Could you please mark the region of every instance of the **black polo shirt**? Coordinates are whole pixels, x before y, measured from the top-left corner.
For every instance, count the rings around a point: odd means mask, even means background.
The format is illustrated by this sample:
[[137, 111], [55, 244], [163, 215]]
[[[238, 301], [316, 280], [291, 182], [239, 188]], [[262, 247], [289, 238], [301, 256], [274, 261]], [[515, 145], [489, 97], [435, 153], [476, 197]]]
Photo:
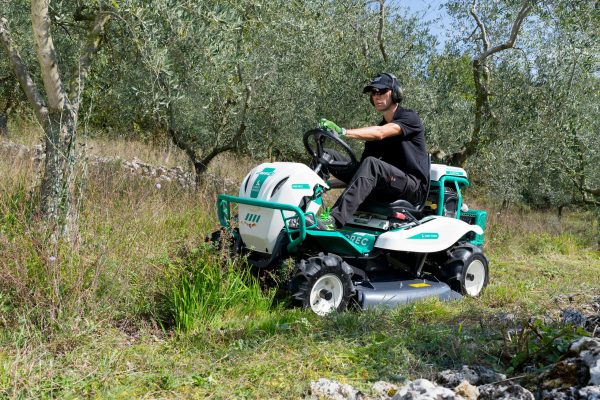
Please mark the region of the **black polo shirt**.
[[[392, 123], [399, 125], [402, 130], [401, 134], [376, 141], [369, 141], [365, 142], [365, 149], [363, 153], [361, 161], [370, 156], [376, 157], [398, 168], [408, 174], [416, 178], [420, 183], [423, 190], [427, 189], [429, 174], [428, 166], [429, 164], [429, 157], [425, 143], [424, 130], [422, 123], [418, 115], [415, 111], [398, 106], [394, 114]], [[384, 126], [387, 122], [383, 119], [378, 126]]]

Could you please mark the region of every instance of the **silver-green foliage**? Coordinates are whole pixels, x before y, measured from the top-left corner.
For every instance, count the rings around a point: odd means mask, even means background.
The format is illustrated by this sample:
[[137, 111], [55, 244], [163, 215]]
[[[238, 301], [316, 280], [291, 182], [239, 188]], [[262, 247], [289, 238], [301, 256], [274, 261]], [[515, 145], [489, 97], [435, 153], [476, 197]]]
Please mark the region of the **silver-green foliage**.
[[[355, 1], [334, 2], [322, 0], [309, 2], [287, 1], [261, 2], [254, 0], [227, 2], [203, 2], [199, 4], [157, 0], [149, 3], [130, 1], [120, 3], [124, 22], [115, 28], [127, 33], [132, 45], [118, 44], [120, 54], [134, 48], [136, 63], [124, 63], [121, 74], [129, 81], [129, 87], [107, 88], [111, 93], [99, 93], [110, 102], [118, 101], [119, 97], [134, 98], [144, 113], [165, 130], [171, 129], [187, 152], [200, 161], [210, 162], [212, 155], [220, 151], [232, 150], [263, 156], [275, 152], [284, 157], [301, 155], [301, 133], [310, 128], [322, 117], [329, 117], [344, 126], [355, 126], [376, 122], [367, 99], [361, 92], [364, 82], [376, 73], [385, 70], [396, 72], [408, 87], [417, 86], [428, 55], [433, 49], [433, 40], [416, 21], [389, 10], [383, 33], [388, 58], [384, 60], [379, 50], [378, 27], [378, 12]], [[116, 114], [132, 108], [131, 102], [122, 110], [115, 110]], [[139, 111], [128, 115], [140, 115]]]
[[[488, 63], [491, 78], [489, 84], [489, 102], [491, 113], [483, 122], [481, 136], [487, 139], [479, 143], [477, 154], [469, 158], [467, 166], [477, 181], [486, 183], [494, 197], [506, 201], [522, 201], [535, 206], [561, 206], [586, 203], [598, 205], [598, 179], [600, 175], [598, 155], [600, 126], [597, 119], [599, 105], [598, 42], [592, 39], [600, 24], [594, 2], [570, 2], [557, 0], [550, 2], [537, 2], [518, 33], [517, 48], [496, 53]], [[470, 14], [473, 1], [457, 0], [446, 3], [450, 12], [458, 23], [454, 40], [448, 44], [442, 55], [430, 59], [429, 93], [432, 99], [433, 115], [425, 113], [430, 145], [447, 153], [453, 153], [471, 137], [475, 108], [473, 74], [468, 61], [479, 52], [480, 38], [475, 21]], [[489, 40], [493, 43], [505, 41], [510, 32], [510, 24], [522, 2], [495, 1], [478, 3], [477, 12], [486, 27]]]

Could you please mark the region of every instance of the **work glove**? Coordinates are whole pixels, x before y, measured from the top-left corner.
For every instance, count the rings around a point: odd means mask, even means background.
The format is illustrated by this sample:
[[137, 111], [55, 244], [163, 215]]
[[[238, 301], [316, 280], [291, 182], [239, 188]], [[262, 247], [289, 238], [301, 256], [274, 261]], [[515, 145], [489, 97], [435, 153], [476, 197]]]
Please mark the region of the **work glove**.
[[340, 127], [333, 122], [323, 118], [319, 120], [319, 128], [333, 131], [334, 132], [343, 137], [346, 133], [346, 129]]

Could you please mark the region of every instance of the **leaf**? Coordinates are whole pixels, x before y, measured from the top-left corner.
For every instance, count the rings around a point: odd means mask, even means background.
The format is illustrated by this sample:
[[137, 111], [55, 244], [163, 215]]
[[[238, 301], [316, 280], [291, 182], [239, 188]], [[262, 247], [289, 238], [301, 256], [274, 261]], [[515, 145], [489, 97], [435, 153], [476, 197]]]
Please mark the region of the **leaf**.
[[117, 1], [116, 0], [112, 0], [112, 5], [117, 9], [121, 8], [120, 7]]

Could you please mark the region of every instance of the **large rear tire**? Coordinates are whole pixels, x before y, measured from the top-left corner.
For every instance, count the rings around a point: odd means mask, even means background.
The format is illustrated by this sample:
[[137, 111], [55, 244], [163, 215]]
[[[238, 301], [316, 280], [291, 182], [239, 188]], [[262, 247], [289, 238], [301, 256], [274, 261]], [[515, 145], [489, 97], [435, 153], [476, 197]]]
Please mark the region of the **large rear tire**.
[[461, 246], [454, 249], [450, 252], [450, 256], [447, 262], [442, 268], [446, 277], [446, 281], [454, 291], [458, 292], [465, 296], [472, 297], [479, 297], [487, 285], [489, 280], [489, 263], [479, 247], [470, 245], [468, 246]]
[[326, 255], [322, 253], [316, 257], [312, 257], [307, 260], [302, 260], [296, 264], [296, 268], [290, 282], [290, 291], [294, 300], [298, 302], [305, 308], [310, 309], [318, 315], [323, 316], [332, 312], [345, 310], [355, 293], [355, 289], [352, 281], [353, 269], [337, 255]]

